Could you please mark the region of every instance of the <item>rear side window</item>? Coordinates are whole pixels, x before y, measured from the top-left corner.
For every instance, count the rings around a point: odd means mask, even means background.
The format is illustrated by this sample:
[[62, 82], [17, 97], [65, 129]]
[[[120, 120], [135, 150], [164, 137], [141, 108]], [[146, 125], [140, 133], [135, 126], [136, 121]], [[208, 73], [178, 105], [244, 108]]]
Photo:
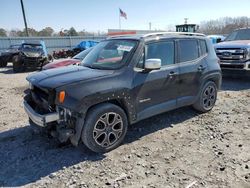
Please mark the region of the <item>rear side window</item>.
[[182, 39], [184, 40], [179, 40], [179, 58], [180, 62], [192, 61], [193, 60], [197, 59], [199, 57], [199, 53], [197, 40], [191, 39]]
[[148, 44], [146, 47], [146, 58], [144, 59], [161, 59], [162, 65], [163, 66], [174, 64], [174, 42], [170, 41], [166, 42], [160, 42]]
[[206, 54], [207, 54], [207, 48], [206, 41], [204, 40], [199, 40], [200, 48], [200, 52], [201, 54], [200, 55], [202, 56]]

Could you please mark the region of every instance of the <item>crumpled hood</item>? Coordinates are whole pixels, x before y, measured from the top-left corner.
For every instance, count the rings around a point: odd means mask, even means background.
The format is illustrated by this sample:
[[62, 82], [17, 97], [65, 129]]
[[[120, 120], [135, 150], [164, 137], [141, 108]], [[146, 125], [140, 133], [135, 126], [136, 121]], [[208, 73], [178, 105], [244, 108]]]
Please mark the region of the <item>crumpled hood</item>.
[[236, 41], [227, 41], [219, 43], [213, 46], [217, 49], [218, 48], [250, 48], [250, 40], [238, 40]]
[[55, 69], [43, 70], [45, 71], [38, 72], [28, 76], [26, 79], [33, 85], [35, 85], [42, 88], [52, 89], [69, 84], [80, 81], [85, 81], [102, 77], [113, 74], [114, 70], [103, 70], [93, 69], [81, 66], [67, 66], [69, 67], [64, 67]]
[[30, 48], [32, 49], [23, 49], [22, 51], [24, 55], [25, 53], [25, 56], [30, 57], [38, 57], [43, 55], [44, 53], [42, 49], [36, 49]]
[[64, 59], [62, 60], [54, 60], [53, 62], [49, 63], [44, 66], [43, 67], [44, 70], [55, 68], [65, 66], [76, 64], [81, 62], [80, 60], [76, 59]]

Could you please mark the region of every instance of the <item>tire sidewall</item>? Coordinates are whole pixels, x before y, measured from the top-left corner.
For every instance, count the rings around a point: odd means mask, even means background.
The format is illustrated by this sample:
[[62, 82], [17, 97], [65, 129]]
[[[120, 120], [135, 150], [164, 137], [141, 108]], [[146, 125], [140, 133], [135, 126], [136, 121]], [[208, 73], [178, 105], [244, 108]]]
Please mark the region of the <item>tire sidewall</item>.
[[21, 72], [23, 68], [22, 65], [21, 57], [19, 55], [15, 55], [14, 57], [13, 55], [13, 71], [16, 72]]
[[[128, 123], [127, 117], [124, 111], [119, 107], [115, 105], [106, 103], [107, 104], [102, 104], [95, 107], [89, 111], [83, 128], [82, 136], [82, 140], [85, 145], [91, 150], [98, 153], [104, 153], [114, 149], [118, 147], [122, 142], [123, 141], [127, 131]], [[96, 143], [93, 137], [93, 133], [94, 127], [97, 121], [103, 114], [107, 113], [109, 112], [113, 112], [118, 114], [121, 116], [123, 123], [123, 128], [122, 133], [119, 139], [114, 144], [110, 146], [105, 148], [101, 146]]]
[[[202, 88], [199, 99], [199, 104], [202, 109], [202, 111], [206, 112], [211, 110], [214, 106], [216, 102], [217, 98], [217, 91], [218, 93], [217, 87], [215, 83], [211, 81], [207, 81], [209, 82], [206, 82]], [[206, 88], [210, 86], [213, 86], [215, 89], [215, 101], [212, 107], [209, 109], [204, 108], [203, 99], [203, 94]]]
[[0, 67], [6, 67], [7, 66], [8, 62], [2, 58], [0, 58]]

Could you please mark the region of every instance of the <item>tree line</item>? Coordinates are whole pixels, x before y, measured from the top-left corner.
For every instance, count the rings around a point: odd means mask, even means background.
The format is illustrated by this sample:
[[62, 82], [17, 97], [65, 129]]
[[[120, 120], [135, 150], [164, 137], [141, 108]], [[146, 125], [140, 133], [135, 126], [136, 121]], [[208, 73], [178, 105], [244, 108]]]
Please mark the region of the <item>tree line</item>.
[[[228, 17], [224, 17], [215, 20], [203, 21], [199, 24], [198, 31], [199, 32], [209, 35], [214, 34], [222, 34], [226, 35], [239, 28], [250, 27], [250, 18], [248, 17], [234, 17], [236, 18]], [[74, 27], [69, 28], [69, 29], [62, 30], [59, 32], [55, 32], [51, 27], [47, 27], [43, 29], [39, 31], [38, 31], [32, 28], [28, 28], [29, 37], [30, 36], [62, 36], [82, 36], [86, 35], [87, 36], [92, 35], [102, 36], [106, 34], [105, 32], [88, 32], [84, 30], [80, 31], [76, 31]], [[10, 30], [12, 31], [6, 31], [5, 29], [1, 28], [0, 29], [0, 37], [19, 37], [26, 36], [26, 34], [25, 29], [21, 30], [15, 29]]]
[[223, 17], [225, 18], [215, 19], [217, 20], [204, 21], [200, 23], [199, 28], [199, 32], [209, 35], [214, 34], [222, 34], [226, 35], [237, 29], [242, 28], [250, 27], [250, 18], [248, 17], [238, 17], [234, 18], [228, 17]]
[[[51, 27], [47, 27], [43, 29], [39, 31], [38, 31], [32, 28], [28, 28], [28, 32], [29, 36], [37, 37], [39, 36], [43, 37], [58, 36], [87, 36], [99, 35], [104, 35], [107, 33], [101, 32], [88, 32], [84, 30], [80, 31], [76, 31], [74, 27], [72, 27], [68, 29], [61, 30], [60, 32], [55, 32]], [[13, 29], [9, 31], [4, 30], [6, 29], [0, 28], [0, 37], [22, 37], [26, 36], [26, 32], [25, 29], [21, 30], [17, 29]]]

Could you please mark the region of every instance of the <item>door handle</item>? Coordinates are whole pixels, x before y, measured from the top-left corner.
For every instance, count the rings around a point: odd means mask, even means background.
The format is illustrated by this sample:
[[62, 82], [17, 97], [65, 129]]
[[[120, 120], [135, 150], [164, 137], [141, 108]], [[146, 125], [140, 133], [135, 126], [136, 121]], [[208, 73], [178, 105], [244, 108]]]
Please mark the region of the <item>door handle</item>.
[[178, 74], [179, 73], [177, 73], [173, 71], [172, 70], [169, 74], [169, 77], [172, 78], [174, 78], [172, 77]]
[[207, 68], [205, 66], [201, 65], [197, 68], [199, 72], [201, 72], [205, 70]]

